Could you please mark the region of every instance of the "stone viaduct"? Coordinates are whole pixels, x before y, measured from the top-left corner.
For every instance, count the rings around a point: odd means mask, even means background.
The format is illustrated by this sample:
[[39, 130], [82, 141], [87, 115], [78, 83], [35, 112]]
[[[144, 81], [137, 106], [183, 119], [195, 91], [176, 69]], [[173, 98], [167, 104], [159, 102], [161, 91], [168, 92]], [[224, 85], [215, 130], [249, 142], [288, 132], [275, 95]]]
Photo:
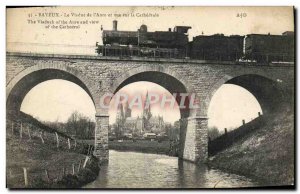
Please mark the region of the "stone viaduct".
[[37, 54], [15, 53], [7, 53], [6, 58], [6, 99], [7, 113], [18, 113], [25, 95], [35, 86], [44, 81], [54, 79], [61, 79], [70, 81], [82, 87], [90, 96], [94, 104], [96, 112], [95, 118], [96, 122], [95, 135], [95, 149], [94, 153], [102, 161], [108, 160], [108, 128], [109, 118], [108, 111], [100, 109], [100, 97], [106, 92], [116, 93], [119, 89], [128, 84], [139, 81], [149, 81], [159, 84], [171, 93], [177, 92], [196, 93], [196, 97], [200, 105], [198, 109], [180, 111], [182, 120], [187, 121], [185, 125], [182, 124], [180, 132], [180, 152], [179, 157], [194, 162], [205, 162], [208, 156], [207, 149], [208, 145], [207, 128], [207, 110], [213, 95], [221, 85], [228, 83], [238, 85], [246, 89], [254, 95], [260, 104], [264, 115], [273, 113], [277, 111], [282, 107], [288, 105], [294, 107], [294, 95], [295, 69], [293, 64], [265, 64], [211, 61], [199, 61], [184, 59], [155, 59], [133, 58], [128, 59], [94, 56], [72, 55], [57, 55]]

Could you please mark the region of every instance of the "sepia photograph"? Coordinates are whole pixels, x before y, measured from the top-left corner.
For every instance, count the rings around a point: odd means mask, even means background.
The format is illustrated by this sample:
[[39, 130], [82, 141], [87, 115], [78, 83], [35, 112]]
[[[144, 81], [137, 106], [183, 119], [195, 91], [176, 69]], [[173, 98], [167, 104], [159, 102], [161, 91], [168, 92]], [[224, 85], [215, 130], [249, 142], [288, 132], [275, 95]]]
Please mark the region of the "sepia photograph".
[[127, 189], [179, 189], [295, 189], [296, 172], [295, 99], [296, 94], [295, 39], [295, 8], [290, 6], [55, 6], [31, 7], [6, 6], [6, 101], [6, 142], [6, 189], [78, 189], [82, 190]]

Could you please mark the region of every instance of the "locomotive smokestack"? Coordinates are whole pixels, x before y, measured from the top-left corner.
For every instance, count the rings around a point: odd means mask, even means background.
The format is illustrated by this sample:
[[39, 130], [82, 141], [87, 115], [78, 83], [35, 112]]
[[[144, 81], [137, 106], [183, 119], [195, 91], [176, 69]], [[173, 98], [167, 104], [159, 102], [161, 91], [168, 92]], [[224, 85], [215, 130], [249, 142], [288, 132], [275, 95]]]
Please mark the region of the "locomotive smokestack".
[[117, 20], [114, 20], [113, 23], [113, 30], [116, 31], [117, 31]]

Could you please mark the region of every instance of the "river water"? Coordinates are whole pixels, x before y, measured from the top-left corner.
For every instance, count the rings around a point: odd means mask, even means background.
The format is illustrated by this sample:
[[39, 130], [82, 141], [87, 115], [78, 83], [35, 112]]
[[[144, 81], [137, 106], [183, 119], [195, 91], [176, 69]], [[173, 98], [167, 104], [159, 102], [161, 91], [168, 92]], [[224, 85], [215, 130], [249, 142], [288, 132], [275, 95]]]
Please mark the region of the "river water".
[[177, 158], [164, 155], [139, 153], [133, 152], [122, 152], [110, 150], [110, 156], [109, 163], [106, 165], [101, 167], [98, 178], [93, 182], [85, 186], [85, 188], [215, 188], [242, 187], [252, 187], [260, 185], [256, 181], [246, 177], [234, 174], [230, 174], [219, 170], [209, 168], [205, 165], [201, 166], [197, 166], [192, 163], [180, 160]]

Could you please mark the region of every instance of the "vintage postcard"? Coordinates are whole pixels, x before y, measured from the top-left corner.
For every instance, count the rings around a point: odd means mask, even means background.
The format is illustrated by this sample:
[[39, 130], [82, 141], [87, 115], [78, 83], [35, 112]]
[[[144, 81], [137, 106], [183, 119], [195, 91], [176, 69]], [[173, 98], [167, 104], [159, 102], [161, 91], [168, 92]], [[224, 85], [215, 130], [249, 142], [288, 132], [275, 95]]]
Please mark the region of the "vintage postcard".
[[6, 7], [6, 187], [10, 189], [69, 189], [73, 188], [90, 189], [150, 189], [257, 188], [295, 188], [295, 68], [295, 44], [294, 7], [163, 7], [72, 7], [55, 6], [51, 7]]

